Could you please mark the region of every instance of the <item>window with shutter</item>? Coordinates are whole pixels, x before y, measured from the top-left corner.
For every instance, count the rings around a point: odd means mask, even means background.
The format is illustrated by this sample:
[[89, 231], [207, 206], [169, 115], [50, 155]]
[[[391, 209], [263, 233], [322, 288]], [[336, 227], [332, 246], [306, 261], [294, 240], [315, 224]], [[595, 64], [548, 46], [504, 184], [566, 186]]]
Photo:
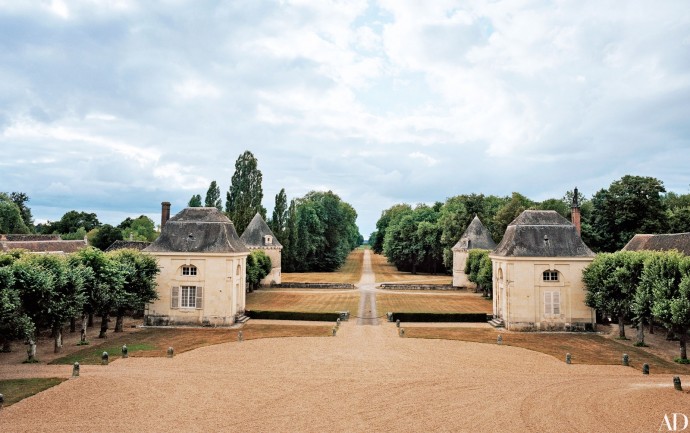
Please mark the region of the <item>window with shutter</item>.
[[545, 315], [549, 315], [553, 314], [552, 311], [552, 292], [544, 292], [544, 313]]
[[172, 287], [171, 290], [171, 309], [175, 309], [179, 308], [179, 287]]
[[196, 309], [202, 309], [203, 307], [203, 288], [198, 286], [196, 288]]
[[552, 307], [554, 316], [555, 315], [560, 315], [560, 292], [553, 292], [552, 299], [553, 303], [553, 307]]

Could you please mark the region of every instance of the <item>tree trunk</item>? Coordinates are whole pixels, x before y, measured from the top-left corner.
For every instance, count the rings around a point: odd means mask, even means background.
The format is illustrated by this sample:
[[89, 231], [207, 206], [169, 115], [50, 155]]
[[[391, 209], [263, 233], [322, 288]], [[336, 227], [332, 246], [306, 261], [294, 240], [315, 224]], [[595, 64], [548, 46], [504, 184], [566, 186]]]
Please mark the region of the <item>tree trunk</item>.
[[641, 346], [645, 344], [644, 339], [644, 322], [641, 318], [638, 325], [637, 340], [637, 344]]
[[54, 353], [60, 353], [62, 348], [62, 328], [57, 326], [54, 330], [55, 337], [54, 338]]
[[666, 340], [669, 341], [673, 341], [675, 337], [675, 334], [673, 330], [672, 329], [668, 329], [667, 331]]
[[80, 341], [82, 344], [86, 342], [86, 333], [88, 317], [86, 314], [82, 314], [82, 322], [80, 336]]
[[70, 317], [70, 333], [72, 333], [76, 332], [76, 318], [72, 317], [71, 319]]
[[416, 273], [416, 263], [413, 263], [412, 268], [411, 274], [412, 273], [414, 275], [416, 275], [417, 271]]
[[89, 327], [93, 327], [94, 325], [94, 315], [91, 311], [91, 313], [88, 313], [88, 319], [87, 326]]
[[684, 331], [680, 333], [679, 337], [680, 353], [680, 358], [683, 360], [687, 360], [686, 342], [687, 340], [687, 332], [685, 329]]
[[2, 352], [7, 353], [11, 352], [11, 340], [7, 339], [8, 340], [4, 340], [2, 346]]
[[106, 334], [108, 327], [108, 322], [109, 320], [108, 313], [103, 313], [101, 317], [101, 325], [100, 332], [98, 338], [106, 338]]
[[649, 334], [654, 334], [654, 320], [651, 318], [650, 317], [649, 324]]
[[624, 316], [619, 314], [618, 319], [619, 333], [619, 337], [620, 339], [624, 339], [626, 338], [625, 333]]
[[124, 312], [122, 312], [118, 311], [116, 318], [115, 329], [114, 327], [114, 332], [119, 333], [123, 332], [123, 326]]

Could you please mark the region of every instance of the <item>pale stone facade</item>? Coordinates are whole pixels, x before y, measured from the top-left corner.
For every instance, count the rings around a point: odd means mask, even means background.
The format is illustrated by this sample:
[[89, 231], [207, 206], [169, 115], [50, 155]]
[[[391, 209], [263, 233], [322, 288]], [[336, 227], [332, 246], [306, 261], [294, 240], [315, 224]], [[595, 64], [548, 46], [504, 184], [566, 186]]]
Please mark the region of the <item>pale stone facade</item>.
[[493, 268], [493, 313], [495, 318], [502, 319], [506, 328], [512, 330], [589, 330], [595, 327], [595, 311], [585, 305], [586, 289], [582, 280], [583, 269], [594, 259], [594, 253], [582, 242], [575, 226], [554, 211], [535, 211], [529, 210], [524, 212], [509, 225], [502, 241], [490, 255]]
[[470, 289], [476, 289], [476, 284], [470, 281], [465, 273], [465, 268], [470, 249], [478, 249], [493, 250], [496, 246], [489, 232], [481, 222], [476, 214], [459, 240], [452, 249], [453, 253], [453, 280], [452, 285], [456, 287], [464, 287]]
[[208, 325], [219, 326], [233, 324], [238, 314], [244, 313], [246, 300], [246, 258], [250, 251], [240, 242], [232, 223], [223, 213], [214, 208], [187, 208], [166, 222], [158, 239], [143, 251], [157, 257], [160, 272], [156, 280], [159, 299], [148, 305], [145, 321], [150, 325]]
[[259, 213], [257, 213], [240, 237], [240, 239], [243, 243], [250, 251], [257, 250], [263, 251], [271, 260], [272, 270], [260, 282], [261, 285], [266, 285], [281, 284], [281, 275], [282, 245], [268, 226]]

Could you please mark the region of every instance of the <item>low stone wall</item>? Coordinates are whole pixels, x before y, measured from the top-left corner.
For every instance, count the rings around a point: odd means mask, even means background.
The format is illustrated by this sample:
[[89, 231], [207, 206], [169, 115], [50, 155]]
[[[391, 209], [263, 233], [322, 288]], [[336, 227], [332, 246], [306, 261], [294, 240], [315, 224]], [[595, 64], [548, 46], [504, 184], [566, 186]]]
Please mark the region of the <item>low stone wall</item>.
[[379, 288], [387, 290], [465, 290], [459, 287], [455, 287], [451, 285], [433, 284], [403, 284], [381, 283]]
[[325, 289], [353, 289], [356, 287], [352, 284], [342, 283], [317, 283], [295, 282], [288, 283], [274, 284], [263, 286], [261, 287], [280, 288], [302, 288]]

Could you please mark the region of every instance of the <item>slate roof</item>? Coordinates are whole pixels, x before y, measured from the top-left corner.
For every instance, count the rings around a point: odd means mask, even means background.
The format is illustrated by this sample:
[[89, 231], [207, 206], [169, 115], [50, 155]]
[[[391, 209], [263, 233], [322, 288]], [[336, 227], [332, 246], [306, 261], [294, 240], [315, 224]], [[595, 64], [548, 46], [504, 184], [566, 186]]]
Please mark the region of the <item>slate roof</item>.
[[638, 251], [643, 250], [660, 251], [677, 250], [682, 253], [690, 256], [690, 233], [677, 233], [673, 234], [637, 234], [626, 244], [623, 250], [628, 251]]
[[205, 253], [241, 253], [249, 251], [239, 239], [233, 223], [220, 211], [214, 207], [195, 207], [186, 208], [168, 220], [162, 228], [160, 236], [150, 245], [143, 250], [147, 252], [182, 252]]
[[[240, 237], [240, 239], [249, 249], [260, 248], [278, 248], [282, 249], [282, 246], [259, 213], [256, 214]], [[272, 238], [272, 244], [265, 244], [265, 236], [269, 234]]]
[[106, 252], [118, 250], [123, 249], [128, 249], [143, 250], [151, 244], [151, 242], [143, 241], [118, 240], [117, 240], [116, 240], [105, 250]]
[[0, 235], [0, 240], [17, 241], [57, 241], [62, 240], [59, 234], [7, 234], [5, 235]]
[[80, 240], [17, 240], [13, 241], [9, 240], [0, 240], [0, 251], [6, 252], [15, 249], [19, 249], [26, 250], [32, 253], [73, 253], [87, 247], [87, 240]]
[[496, 247], [496, 243], [493, 240], [488, 230], [482, 223], [476, 214], [475, 216], [459, 240], [451, 250], [458, 251], [473, 249], [479, 249], [492, 250]]
[[526, 210], [509, 224], [502, 240], [491, 255], [507, 257], [594, 257], [594, 253], [586, 246], [580, 237], [575, 226], [555, 211], [549, 210]]

